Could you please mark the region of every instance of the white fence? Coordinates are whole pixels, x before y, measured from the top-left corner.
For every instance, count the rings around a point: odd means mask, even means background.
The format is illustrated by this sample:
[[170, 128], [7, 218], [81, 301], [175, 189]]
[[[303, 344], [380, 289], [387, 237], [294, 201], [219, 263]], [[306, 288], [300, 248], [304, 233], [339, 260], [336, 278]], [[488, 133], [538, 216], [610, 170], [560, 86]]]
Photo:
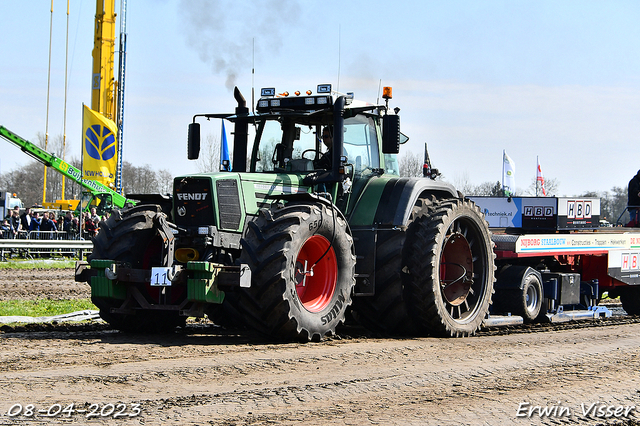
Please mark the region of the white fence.
[[88, 235], [84, 235], [82, 240], [77, 234], [70, 234], [64, 231], [33, 231], [29, 232], [19, 231], [15, 238], [8, 238], [12, 236], [8, 231], [3, 231], [0, 240], [0, 260], [4, 261], [13, 256], [28, 258], [44, 256], [67, 256], [78, 257], [81, 261], [92, 250], [93, 245]]

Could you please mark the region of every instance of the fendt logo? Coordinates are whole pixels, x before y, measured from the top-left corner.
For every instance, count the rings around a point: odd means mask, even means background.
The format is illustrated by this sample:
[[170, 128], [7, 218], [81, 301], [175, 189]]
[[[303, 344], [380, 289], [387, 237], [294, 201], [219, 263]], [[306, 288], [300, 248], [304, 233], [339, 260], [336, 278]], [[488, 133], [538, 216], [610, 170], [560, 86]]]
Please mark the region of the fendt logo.
[[85, 136], [85, 148], [88, 155], [93, 159], [105, 161], [112, 159], [116, 153], [116, 138], [112, 131], [107, 127], [97, 124], [95, 124], [87, 128]]
[[196, 201], [203, 201], [206, 199], [207, 193], [177, 193], [177, 196], [178, 200], [187, 201], [193, 200]]

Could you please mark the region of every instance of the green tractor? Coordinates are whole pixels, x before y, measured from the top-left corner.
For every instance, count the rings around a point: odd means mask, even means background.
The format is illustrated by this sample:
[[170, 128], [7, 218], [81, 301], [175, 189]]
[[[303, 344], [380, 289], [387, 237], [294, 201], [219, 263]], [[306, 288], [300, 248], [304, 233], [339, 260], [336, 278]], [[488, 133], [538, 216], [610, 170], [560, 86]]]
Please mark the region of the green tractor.
[[[186, 318], [208, 316], [218, 324], [242, 323], [280, 340], [313, 341], [332, 334], [348, 312], [370, 330], [387, 334], [428, 334], [442, 336], [468, 336], [478, 331], [490, 308], [495, 273], [494, 256], [488, 227], [479, 209], [450, 185], [428, 177], [400, 178], [395, 155], [406, 138], [400, 131], [399, 115], [389, 112], [390, 87], [385, 93], [385, 106], [354, 101], [353, 95], [334, 94], [330, 85], [319, 85], [315, 94], [277, 95], [274, 89], [263, 89], [254, 114], [236, 87], [234, 95], [238, 105], [234, 113], [196, 115], [189, 127], [188, 158], [197, 159], [200, 147], [200, 117], [223, 119], [234, 125], [232, 171], [175, 177], [172, 201], [142, 204], [116, 212], [99, 227], [89, 265], [79, 263], [75, 279], [91, 283], [92, 299], [104, 319], [117, 329], [132, 331], [165, 331], [184, 324]], [[249, 131], [256, 136], [250, 146]]]

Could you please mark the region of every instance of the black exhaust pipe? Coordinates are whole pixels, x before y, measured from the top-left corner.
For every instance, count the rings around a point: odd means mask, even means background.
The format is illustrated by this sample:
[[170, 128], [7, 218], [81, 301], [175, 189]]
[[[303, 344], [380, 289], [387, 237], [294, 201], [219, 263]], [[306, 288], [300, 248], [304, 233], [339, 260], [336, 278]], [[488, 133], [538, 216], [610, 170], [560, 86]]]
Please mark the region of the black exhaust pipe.
[[233, 171], [242, 172], [246, 172], [246, 162], [248, 138], [248, 120], [249, 110], [246, 105], [246, 101], [237, 86], [234, 88], [234, 97], [238, 104], [235, 111], [236, 117], [247, 116], [247, 119], [238, 119], [235, 121], [234, 136], [233, 159]]

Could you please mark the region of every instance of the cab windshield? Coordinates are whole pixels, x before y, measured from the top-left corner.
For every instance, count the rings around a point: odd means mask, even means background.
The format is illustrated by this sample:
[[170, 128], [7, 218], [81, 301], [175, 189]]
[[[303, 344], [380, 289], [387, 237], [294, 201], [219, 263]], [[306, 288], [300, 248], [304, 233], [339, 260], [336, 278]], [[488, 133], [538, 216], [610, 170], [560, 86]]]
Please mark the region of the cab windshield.
[[[311, 122], [308, 116], [284, 116], [277, 119], [270, 119], [259, 122], [254, 143], [251, 165], [251, 171], [258, 172], [281, 172], [285, 171], [300, 172], [308, 172], [316, 169], [317, 162], [327, 150], [327, 146], [321, 141], [322, 129], [328, 124], [330, 134], [334, 136], [334, 128], [329, 124], [321, 121]], [[347, 164], [353, 165], [355, 173], [360, 173], [367, 169], [380, 169], [379, 137], [375, 123], [376, 117], [372, 115], [359, 114], [354, 117], [345, 119], [343, 131], [344, 149], [343, 155], [347, 157]]]

